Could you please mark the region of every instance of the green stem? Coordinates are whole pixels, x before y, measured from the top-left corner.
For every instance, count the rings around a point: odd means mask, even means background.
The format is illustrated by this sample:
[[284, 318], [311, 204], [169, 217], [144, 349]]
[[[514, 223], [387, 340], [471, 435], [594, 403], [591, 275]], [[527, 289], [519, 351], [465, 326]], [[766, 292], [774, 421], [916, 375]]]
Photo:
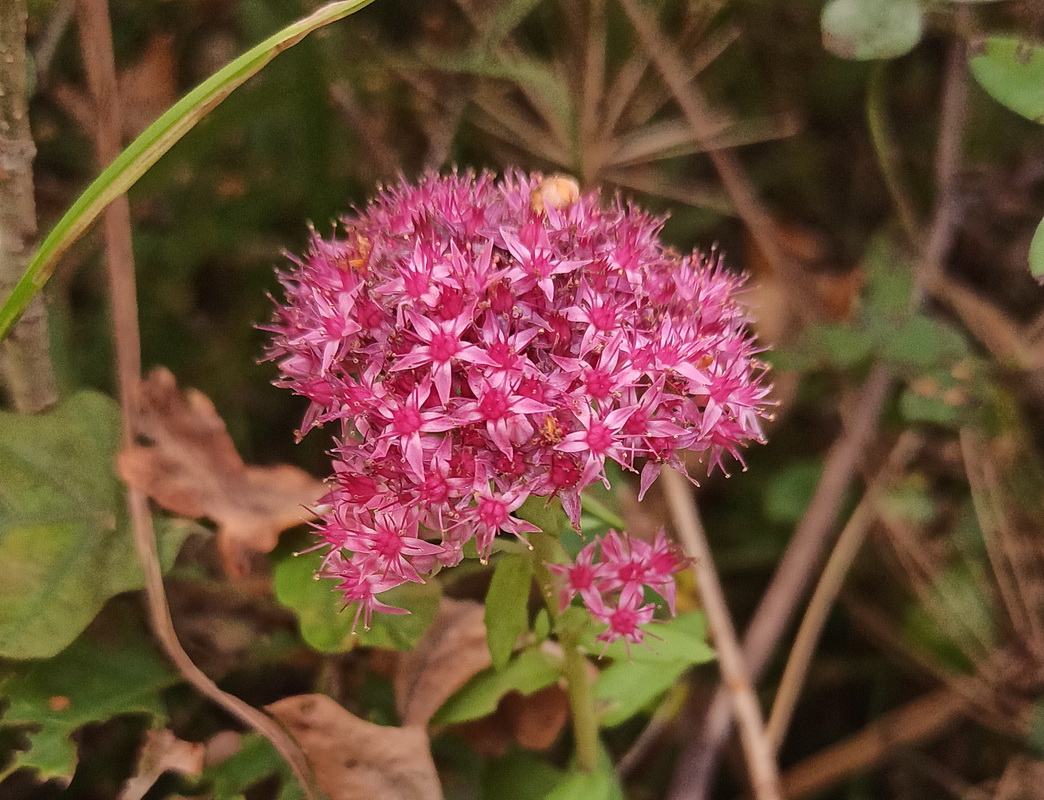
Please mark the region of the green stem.
[[910, 198], [899, 173], [895, 157], [885, 98], [885, 69], [886, 61], [878, 61], [871, 69], [868, 84], [866, 103], [867, 121], [875, 155], [888, 191], [895, 204], [902, 228], [913, 244], [917, 242], [919, 228]]
[[574, 734], [577, 764], [583, 771], [590, 772], [596, 770], [598, 759], [598, 722], [594, 701], [593, 688], [588, 676], [588, 663], [574, 635], [559, 635], [559, 642], [564, 652], [563, 675], [566, 680]]
[[[558, 539], [562, 527], [561, 521], [565, 517], [557, 501], [553, 501], [549, 508], [524, 507], [517, 512], [519, 516], [541, 527], [541, 532], [529, 535], [534, 561], [534, 572], [539, 584], [560, 645], [564, 653], [562, 672], [566, 682], [574, 735], [577, 765], [584, 771], [591, 772], [597, 768], [599, 747], [597, 711], [594, 702], [593, 688], [589, 678], [587, 661], [579, 642], [578, 631], [562, 624], [563, 616], [559, 612], [552, 574], [547, 565], [562, 562], [565, 556]], [[543, 505], [542, 497], [536, 499]]]

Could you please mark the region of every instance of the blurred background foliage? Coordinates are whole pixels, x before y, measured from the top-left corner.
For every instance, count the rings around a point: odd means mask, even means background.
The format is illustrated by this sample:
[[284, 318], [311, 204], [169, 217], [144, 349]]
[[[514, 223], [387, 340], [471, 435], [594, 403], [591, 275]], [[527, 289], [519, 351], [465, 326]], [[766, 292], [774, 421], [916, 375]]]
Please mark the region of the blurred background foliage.
[[[1044, 797], [1037, 759], [1044, 754], [1044, 425], [1044, 294], [1026, 268], [1031, 235], [1044, 210], [1044, 150], [1040, 127], [1000, 105], [969, 78], [960, 179], [948, 198], [957, 213], [942, 293], [923, 283], [917, 262], [940, 190], [935, 159], [948, 52], [956, 41], [998, 31], [1044, 42], [1044, 4], [1030, 0], [970, 4], [922, 2], [923, 32], [904, 55], [877, 61], [841, 59], [823, 47], [822, 3], [779, 0], [652, 0], [637, 5], [684, 64], [683, 86], [697, 86], [710, 110], [697, 136], [620, 4], [611, 0], [379, 0], [362, 12], [322, 31], [273, 62], [180, 142], [132, 190], [144, 365], [162, 365], [213, 400], [247, 463], [293, 462], [320, 477], [328, 471], [322, 434], [293, 443], [303, 404], [269, 385], [277, 371], [262, 359], [277, 267], [306, 243], [309, 222], [323, 233], [381, 182], [440, 168], [564, 171], [667, 215], [664, 237], [681, 251], [717, 246], [731, 267], [753, 273], [749, 297], [776, 376], [779, 407], [766, 446], [750, 451], [743, 476], [709, 478], [698, 494], [738, 626], [743, 629], [812, 495], [853, 394], [874, 364], [888, 366], [895, 380], [863, 469], [871, 482], [900, 431], [914, 432], [920, 444], [908, 465], [886, 481], [871, 536], [828, 623], [781, 756], [783, 772], [941, 686], [959, 687], [970, 703], [931, 736], [889, 747], [855, 776], [819, 791], [824, 798]], [[332, 685], [353, 709], [380, 721], [396, 718], [387, 680], [352, 652], [323, 656], [303, 642], [292, 617], [273, 597], [217, 581], [206, 542], [193, 537], [173, 575], [172, 600], [191, 653], [229, 689], [259, 703]], [[112, 0], [111, 13], [128, 139], [190, 87], [249, 46], [316, 6], [307, 0]], [[35, 55], [32, 109], [40, 228], [46, 230], [97, 172], [88, 130], [92, 120], [67, 0], [31, 0], [30, 43]], [[63, 387], [116, 392], [97, 232], [73, 248], [50, 286], [55, 355]], [[81, 766], [71, 784], [38, 786], [24, 771], [0, 782], [0, 797], [110, 797], [129, 772], [143, 725], [98, 701], [98, 723], [79, 734]], [[519, 774], [544, 787], [550, 767], [518, 749], [490, 761], [454, 733], [434, 743], [448, 798], [511, 797]], [[142, 674], [141, 709], [199, 741], [229, 724], [151, 662]], [[775, 220], [772, 232], [794, 268], [782, 274], [748, 230], [707, 155], [708, 148], [735, 148], [749, 181]], [[278, 767], [261, 740], [240, 751], [241, 774], [222, 773], [201, 784], [167, 777], [148, 796], [235, 796]], [[675, 710], [662, 747], [627, 776], [628, 797], [665, 798], [689, 719]], [[94, 625], [109, 636], [137, 607], [118, 597]], [[614, 756], [629, 750], [647, 716], [607, 732]], [[635, 512], [623, 487], [619, 504], [630, 520], [662, 519], [658, 497]], [[743, 787], [735, 758], [713, 796], [731, 797]], [[714, 669], [701, 666], [689, 682], [693, 698], [713, 687]], [[777, 659], [760, 685], [769, 702], [783, 666]], [[21, 746], [16, 729], [0, 726], [0, 749]], [[247, 796], [273, 796], [279, 782], [268, 779]], [[483, 578], [464, 575], [455, 590], [465, 595]], [[849, 512], [859, 498], [854, 488], [843, 501]]]

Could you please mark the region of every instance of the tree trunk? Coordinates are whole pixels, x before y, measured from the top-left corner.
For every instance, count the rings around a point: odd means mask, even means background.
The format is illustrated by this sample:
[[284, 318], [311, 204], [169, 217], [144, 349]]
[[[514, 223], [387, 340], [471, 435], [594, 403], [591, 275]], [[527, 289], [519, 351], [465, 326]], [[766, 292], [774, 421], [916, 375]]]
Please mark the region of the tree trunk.
[[[32, 167], [35, 150], [29, 125], [26, 72], [26, 37], [27, 9], [25, 0], [0, 0], [0, 302], [5, 301], [24, 270], [35, 243], [37, 229]], [[0, 347], [4, 381], [14, 406], [20, 412], [30, 413], [43, 410], [57, 401], [57, 387], [50, 354], [46, 307], [39, 295], [27, 309], [20, 321]]]

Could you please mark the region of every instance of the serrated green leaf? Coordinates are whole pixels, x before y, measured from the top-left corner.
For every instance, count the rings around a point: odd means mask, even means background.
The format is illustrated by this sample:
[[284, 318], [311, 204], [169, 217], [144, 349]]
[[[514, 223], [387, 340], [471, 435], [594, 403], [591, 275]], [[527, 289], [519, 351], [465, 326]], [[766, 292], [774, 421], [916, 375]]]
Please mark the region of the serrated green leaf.
[[17, 752], [7, 772], [26, 767], [36, 770], [41, 780], [72, 777], [76, 766], [76, 749], [68, 736], [85, 724], [104, 721], [121, 714], [144, 713], [158, 720], [165, 720], [166, 711], [159, 692], [181, 680], [155, 653], [150, 642], [138, 633], [124, 635], [118, 645], [109, 647], [84, 639], [75, 642], [54, 658], [20, 665], [18, 672], [0, 681], [0, 692], [8, 702], [0, 726], [40, 726], [38, 731], [28, 733], [30, 749]]
[[511, 691], [529, 695], [556, 682], [560, 675], [559, 663], [553, 657], [538, 647], [523, 652], [499, 671], [489, 668], [475, 675], [469, 682], [446, 701], [433, 718], [432, 724], [443, 725], [459, 723], [481, 718], [494, 712], [502, 696]]
[[1040, 282], [1044, 282], [1044, 218], [1037, 227], [1031, 242], [1029, 252], [1029, 264], [1031, 275]]
[[374, 613], [370, 630], [363, 629], [361, 622], [356, 626], [356, 610], [354, 605], [342, 610], [342, 602], [333, 580], [316, 579], [316, 571], [320, 568], [322, 557], [318, 552], [303, 553], [297, 556], [284, 547], [274, 553], [273, 585], [277, 600], [296, 614], [304, 641], [316, 651], [328, 653], [345, 652], [357, 646], [378, 647], [386, 649], [411, 650], [432, 622], [438, 609], [441, 587], [433, 578], [422, 584], [408, 583], [380, 595], [381, 602], [411, 612], [405, 615]]
[[[118, 408], [111, 399], [93, 392], [80, 392], [46, 413], [34, 417], [0, 412], [0, 658], [47, 658], [60, 652], [80, 634], [109, 598], [121, 592], [142, 588], [144, 581], [126, 516], [123, 487], [113, 471], [119, 436]], [[198, 526], [184, 521], [158, 520], [156, 528], [162, 566], [169, 569], [184, 538]]]
[[969, 62], [972, 73], [980, 85], [996, 100], [1013, 111], [1035, 122], [1044, 123], [1044, 47], [1023, 39], [1013, 37], [993, 36], [979, 41], [973, 48]]
[[917, 0], [830, 0], [823, 10], [821, 20], [824, 47], [838, 57], [860, 60], [896, 58], [910, 51], [920, 41], [923, 31], [923, 12]]
[[497, 562], [486, 597], [484, 618], [488, 643], [494, 669], [499, 670], [506, 666], [521, 634], [529, 629], [528, 601], [532, 584], [533, 562], [529, 554], [510, 554], [504, 556]]

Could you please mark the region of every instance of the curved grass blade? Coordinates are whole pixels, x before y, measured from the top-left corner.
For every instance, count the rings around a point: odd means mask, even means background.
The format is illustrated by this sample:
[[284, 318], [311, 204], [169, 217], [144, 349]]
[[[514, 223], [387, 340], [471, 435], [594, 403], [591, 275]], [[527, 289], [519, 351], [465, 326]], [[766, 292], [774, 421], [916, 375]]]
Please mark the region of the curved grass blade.
[[111, 201], [128, 190], [154, 163], [226, 97], [280, 53], [298, 43], [310, 33], [351, 14], [370, 4], [374, 0], [341, 0], [321, 7], [308, 16], [298, 20], [249, 50], [203, 82], [169, 109], [132, 142], [87, 188], [49, 233], [29, 262], [25, 272], [0, 310], [0, 341], [6, 336], [32, 299], [49, 279], [60, 257], [93, 223]]

